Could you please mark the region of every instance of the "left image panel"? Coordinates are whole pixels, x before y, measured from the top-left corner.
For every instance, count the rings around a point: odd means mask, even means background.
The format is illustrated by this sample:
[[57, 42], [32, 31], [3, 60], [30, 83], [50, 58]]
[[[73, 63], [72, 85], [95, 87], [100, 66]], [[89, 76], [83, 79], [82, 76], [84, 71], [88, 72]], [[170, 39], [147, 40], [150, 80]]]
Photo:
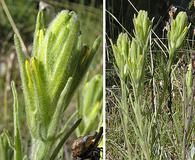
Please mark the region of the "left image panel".
[[36, 1], [31, 0], [27, 1], [23, 0], [18, 1], [8, 0], [1, 0], [0, 5], [0, 99], [0, 160], [69, 160], [86, 159], [103, 160], [103, 152], [104, 148], [103, 139], [103, 46], [103, 0], [58, 0], [54, 1], [50, 0]]

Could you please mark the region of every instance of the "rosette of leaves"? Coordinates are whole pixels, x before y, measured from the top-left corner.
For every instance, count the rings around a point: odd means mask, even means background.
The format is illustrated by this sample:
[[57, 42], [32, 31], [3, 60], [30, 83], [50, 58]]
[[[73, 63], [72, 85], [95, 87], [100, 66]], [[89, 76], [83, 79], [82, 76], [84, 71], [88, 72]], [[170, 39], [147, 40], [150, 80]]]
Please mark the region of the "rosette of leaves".
[[82, 121], [80, 125], [77, 127], [76, 131], [77, 137], [90, 134], [91, 131], [98, 131], [100, 126], [102, 125], [103, 118], [102, 115], [102, 104], [103, 90], [103, 86], [102, 75], [95, 75], [90, 81], [86, 82], [81, 91], [79, 95], [79, 103], [77, 109], [78, 113], [78, 117], [82, 117]]
[[186, 36], [189, 29], [189, 26], [187, 26], [188, 22], [188, 18], [186, 12], [179, 12], [176, 18], [172, 21], [170, 29], [167, 34], [168, 41], [169, 57], [168, 68], [168, 72], [172, 71], [171, 70], [171, 66], [174, 60], [176, 53], [176, 52], [181, 46]]
[[91, 48], [83, 44], [81, 35], [80, 34], [80, 29], [78, 17], [75, 13], [66, 10], [60, 12], [48, 27], [47, 29], [44, 24], [43, 13], [39, 11], [37, 19], [32, 54], [31, 58], [26, 58], [22, 52], [21, 43], [16, 35], [14, 38], [17, 54], [25, 101], [25, 105], [27, 122], [33, 142], [31, 159], [38, 160], [49, 159], [50, 155], [52, 152], [52, 146], [55, 146], [56, 141], [59, 136], [59, 122], [71, 99], [76, 89], [84, 75], [92, 59], [100, 44], [100, 37], [96, 40]]

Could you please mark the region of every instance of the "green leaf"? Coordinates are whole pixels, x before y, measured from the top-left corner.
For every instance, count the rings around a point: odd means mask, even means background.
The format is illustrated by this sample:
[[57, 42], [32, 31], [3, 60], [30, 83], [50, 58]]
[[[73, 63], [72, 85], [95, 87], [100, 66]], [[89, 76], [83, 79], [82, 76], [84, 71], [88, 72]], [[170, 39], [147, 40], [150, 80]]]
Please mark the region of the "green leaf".
[[[66, 27], [69, 22], [71, 15], [69, 11], [67, 10], [63, 10], [65, 11], [61, 11], [55, 18], [49, 26], [47, 30], [46, 31], [44, 40], [42, 41], [42, 45], [40, 47], [38, 51], [37, 57], [42, 63], [46, 58], [48, 61], [44, 63], [46, 63], [50, 62], [51, 58], [53, 58], [53, 55], [57, 54], [58, 55], [59, 53], [55, 51], [56, 52], [50, 52], [53, 50], [46, 50], [49, 52], [45, 52], [46, 48], [48, 48], [49, 46], [47, 45], [51, 45], [50, 47], [52, 47], [53, 48], [57, 42], [57, 39], [61, 31], [62, 30]], [[50, 36], [52, 36], [52, 43], [50, 44], [48, 44], [48, 39], [51, 39]], [[58, 47], [60, 47], [59, 45]]]
[[51, 156], [50, 160], [55, 160], [55, 159], [63, 145], [69, 137], [79, 125], [82, 119], [80, 119], [75, 122], [75, 123], [68, 132], [64, 133], [64, 135], [60, 141], [57, 146], [54, 150]]
[[43, 15], [43, 11], [39, 11], [37, 18], [35, 31], [34, 35], [33, 50], [32, 54], [33, 56], [37, 56], [41, 45], [42, 45], [42, 42], [44, 38], [45, 33], [45, 29]]
[[14, 81], [11, 82], [12, 91], [14, 99], [14, 106], [13, 104], [14, 110], [13, 114], [14, 116], [14, 160], [22, 160], [22, 153], [21, 138], [20, 131], [19, 122], [18, 107], [18, 101], [17, 92], [16, 90]]
[[10, 141], [9, 136], [8, 138], [7, 132], [5, 129], [2, 134], [0, 136], [0, 156], [1, 160], [7, 160], [12, 159], [13, 153], [12, 155], [12, 150], [14, 150], [14, 148]]
[[188, 66], [188, 70], [187, 70], [185, 83], [186, 83], [187, 97], [189, 98], [191, 96], [192, 90], [193, 81], [192, 72], [192, 64], [189, 64]]
[[48, 85], [52, 87], [53, 88], [49, 91], [51, 92], [51, 97], [57, 98], [59, 95], [59, 91], [61, 91], [63, 86], [64, 86], [64, 83], [66, 83], [67, 79], [65, 81], [64, 77], [67, 69], [69, 69], [69, 73], [72, 73], [72, 69], [74, 69], [74, 67], [68, 68], [69, 66], [67, 65], [72, 53], [73, 52], [75, 51], [74, 48], [77, 44], [78, 40], [79, 28], [79, 23], [78, 18], [75, 13], [72, 13], [72, 16], [69, 23], [69, 27], [70, 31], [67, 39], [64, 45], [54, 66], [54, 71], [53, 71], [50, 84]]
[[72, 83], [72, 77], [70, 77], [67, 82], [67, 83], [62, 92], [59, 98], [56, 109], [53, 115], [48, 131], [48, 136], [47, 136], [49, 139], [53, 137], [56, 133], [57, 128], [59, 123], [59, 121], [61, 117], [61, 112], [62, 114], [67, 107], [69, 103], [69, 95], [68, 97]]

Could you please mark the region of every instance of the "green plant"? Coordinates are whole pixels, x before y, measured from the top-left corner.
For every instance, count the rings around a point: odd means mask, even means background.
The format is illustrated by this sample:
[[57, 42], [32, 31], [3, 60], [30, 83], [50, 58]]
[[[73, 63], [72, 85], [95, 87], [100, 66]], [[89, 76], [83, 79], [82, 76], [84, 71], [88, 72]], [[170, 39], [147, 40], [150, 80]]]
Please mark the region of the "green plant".
[[9, 143], [9, 139], [5, 130], [0, 136], [0, 151], [1, 159], [4, 160], [12, 159], [13, 155], [13, 153], [12, 148], [11, 148]]
[[[151, 159], [150, 143], [149, 145], [150, 137], [150, 133], [151, 127], [152, 122], [148, 122], [146, 118], [145, 119], [143, 115], [144, 109], [144, 103], [141, 98], [143, 92], [145, 67], [146, 55], [148, 47], [148, 42], [152, 26], [152, 21], [148, 17], [147, 12], [143, 11], [139, 11], [137, 17], [134, 17], [135, 37], [130, 41], [127, 34], [123, 33], [119, 35], [116, 45], [112, 45], [114, 55], [119, 72], [120, 83], [121, 87], [121, 100], [119, 100], [120, 113], [121, 121], [125, 138], [125, 144], [127, 147], [128, 154], [128, 158], [132, 159], [135, 158], [134, 155], [137, 151], [133, 149], [132, 144], [128, 137], [129, 125], [130, 124], [132, 125], [137, 139], [139, 140], [137, 142], [140, 148], [141, 146], [140, 153], [147, 159]], [[127, 88], [128, 86], [128, 79], [132, 80], [131, 81], [131, 85], [133, 89], [133, 94], [129, 92]], [[130, 100], [131, 110], [134, 114], [132, 117], [128, 115], [130, 109], [128, 104]], [[128, 101], [128, 92], [130, 98]], [[147, 125], [145, 127], [144, 123], [145, 121]]]
[[[171, 78], [172, 70], [171, 68], [176, 56], [177, 52], [177, 51], [181, 46], [187, 34], [189, 27], [187, 27], [187, 14], [184, 12], [180, 12], [175, 19], [171, 22], [171, 26], [167, 33], [168, 43], [169, 57], [167, 67], [167, 75], [166, 77], [168, 78], [165, 83], [169, 85], [167, 87], [169, 95], [168, 106], [170, 114], [171, 117], [172, 115], [172, 82]], [[172, 117], [171, 118], [172, 120]]]
[[[150, 36], [152, 21], [148, 18], [143, 19], [148, 15], [143, 11], [138, 11], [138, 18], [133, 20], [135, 29], [134, 33], [134, 37], [129, 38], [129, 32], [119, 34], [116, 44], [111, 43], [113, 55], [115, 59], [115, 69], [119, 77], [120, 83], [112, 82], [117, 85], [109, 89], [108, 100], [107, 127], [107, 155], [109, 160], [116, 156], [119, 159], [181, 159], [185, 160], [194, 158], [194, 119], [193, 115], [194, 111], [194, 91], [195, 86], [194, 76], [195, 70], [194, 65], [195, 55], [192, 51], [191, 40], [193, 45], [194, 40], [186, 38], [190, 25], [188, 27], [187, 16], [185, 12], [179, 12], [175, 19], [172, 20], [167, 35], [167, 42], [163, 43], [159, 37], [155, 38], [156, 34]], [[173, 108], [171, 112], [169, 108]], [[110, 106], [110, 104], [115, 106]]]
[[77, 137], [90, 134], [91, 131], [98, 131], [102, 123], [103, 118], [102, 117], [102, 105], [103, 95], [102, 97], [103, 91], [102, 75], [95, 75], [92, 79], [86, 82], [79, 93], [79, 97], [77, 110], [78, 114], [78, 118], [81, 118], [82, 116], [82, 121], [78, 128], [76, 129], [76, 133]]
[[[30, 159], [35, 160], [40, 160], [53, 158], [54, 160], [56, 154], [51, 154], [54, 152], [58, 152], [62, 143], [58, 143], [58, 141], [63, 140], [63, 136], [67, 133], [67, 129], [59, 128], [60, 120], [63, 114], [67, 108], [76, 89], [85, 74], [92, 59], [100, 43], [100, 37], [95, 41], [93, 46], [90, 48], [83, 44], [82, 38], [79, 34], [80, 30], [78, 16], [73, 12], [61, 11], [53, 21], [47, 30], [44, 25], [43, 12], [38, 13], [35, 34], [33, 45], [32, 57], [30, 59], [25, 57], [22, 50], [20, 41], [16, 35], [14, 38], [17, 53], [22, 84], [26, 108], [26, 115], [28, 126], [32, 139], [32, 150]], [[55, 147], [58, 148], [56, 151]]]
[[171, 66], [176, 56], [176, 52], [181, 46], [183, 42], [184, 41], [188, 31], [189, 27], [187, 27], [187, 16], [186, 12], [180, 12], [177, 16], [171, 23], [170, 31], [169, 29], [167, 35], [168, 40], [169, 58], [168, 66], [167, 68], [169, 74], [171, 71]]

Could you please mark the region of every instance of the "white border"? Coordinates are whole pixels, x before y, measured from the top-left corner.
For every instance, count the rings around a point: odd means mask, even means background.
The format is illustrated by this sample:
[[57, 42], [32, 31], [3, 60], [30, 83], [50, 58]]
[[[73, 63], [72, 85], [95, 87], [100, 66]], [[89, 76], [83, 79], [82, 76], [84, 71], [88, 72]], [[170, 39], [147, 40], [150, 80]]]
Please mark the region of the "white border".
[[103, 0], [103, 134], [104, 132], [103, 137], [103, 160], [106, 160], [106, 64], [105, 57], [106, 53], [104, 52], [106, 52], [105, 48], [106, 42], [105, 35], [106, 37], [106, 18], [105, 14], [106, 10], [106, 0]]

